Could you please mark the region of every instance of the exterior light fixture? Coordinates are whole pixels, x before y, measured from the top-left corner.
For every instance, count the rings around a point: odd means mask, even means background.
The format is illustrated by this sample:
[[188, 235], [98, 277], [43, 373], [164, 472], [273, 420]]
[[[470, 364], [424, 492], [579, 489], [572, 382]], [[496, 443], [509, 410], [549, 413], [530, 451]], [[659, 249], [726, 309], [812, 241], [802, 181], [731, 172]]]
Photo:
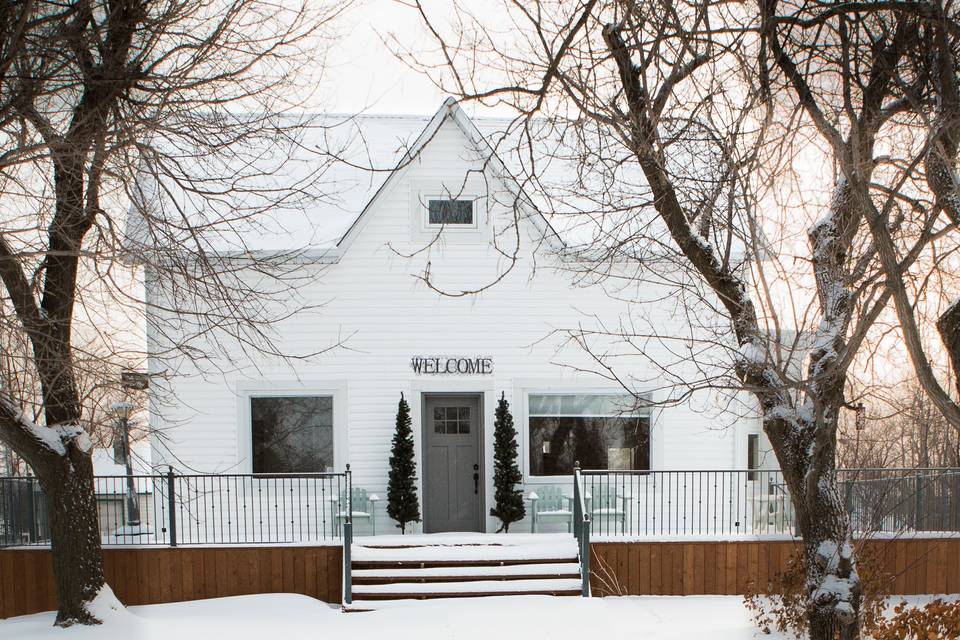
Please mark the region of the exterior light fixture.
[[115, 433], [115, 461], [121, 463], [116, 458], [118, 441], [122, 452], [122, 458], [126, 473], [126, 490], [125, 495], [127, 518], [126, 525], [131, 528], [140, 527], [140, 518], [139, 501], [137, 493], [135, 480], [133, 474], [129, 430], [129, 418], [134, 408], [132, 403], [122, 401], [111, 404], [111, 410], [118, 420], [118, 427]]

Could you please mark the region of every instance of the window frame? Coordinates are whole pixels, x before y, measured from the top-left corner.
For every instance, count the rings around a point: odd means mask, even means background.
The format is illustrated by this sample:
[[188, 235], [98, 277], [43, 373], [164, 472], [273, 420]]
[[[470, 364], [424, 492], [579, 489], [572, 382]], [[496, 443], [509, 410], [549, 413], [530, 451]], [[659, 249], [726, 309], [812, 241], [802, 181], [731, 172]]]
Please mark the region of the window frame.
[[[530, 457], [531, 440], [530, 435], [530, 396], [545, 395], [571, 396], [576, 395], [629, 395], [620, 387], [615, 388], [605, 387], [593, 387], [539, 386], [517, 387], [515, 397], [522, 397], [521, 432], [521, 454], [523, 461], [522, 469], [526, 483], [535, 484], [556, 484], [566, 481], [572, 481], [572, 474], [560, 475], [533, 475]], [[656, 462], [659, 457], [659, 439], [655, 437], [657, 421], [656, 400], [654, 393], [641, 390], [640, 395], [645, 396], [651, 405], [648, 409], [647, 419], [649, 423], [648, 444], [648, 457], [649, 469], [632, 471], [630, 473], [642, 474], [656, 469]]]
[[[760, 437], [759, 433], [746, 433], [746, 460], [747, 476], [749, 481], [755, 481], [759, 476], [759, 471], [762, 471], [760, 449]], [[755, 459], [751, 461], [751, 448], [753, 454]]]
[[[478, 201], [478, 197], [468, 194], [461, 194], [454, 196], [449, 194], [443, 195], [433, 195], [427, 192], [423, 197], [423, 213], [422, 226], [423, 230], [428, 230], [432, 231], [441, 229], [445, 232], [449, 230], [476, 231], [479, 229], [477, 210], [476, 206]], [[463, 201], [469, 202], [471, 206], [471, 218], [472, 222], [469, 224], [457, 223], [431, 223], [429, 218], [430, 216], [430, 201], [448, 201], [452, 202]]]
[[[489, 186], [483, 175], [472, 173], [453, 180], [442, 178], [412, 178], [407, 195], [409, 204], [408, 210], [409, 222], [410, 242], [421, 247], [437, 242], [440, 247], [466, 245], [484, 245], [492, 241], [492, 231], [491, 216], [495, 215], [490, 209], [491, 204]], [[469, 200], [473, 201], [474, 225], [442, 225], [428, 226], [429, 218], [429, 203], [431, 199], [454, 199]]]
[[[237, 391], [237, 467], [239, 472], [259, 476], [276, 476], [276, 473], [253, 473], [253, 446], [251, 400], [258, 397], [302, 397], [325, 396], [332, 397], [333, 405], [333, 473], [342, 471], [348, 459], [348, 433], [345, 427], [347, 423], [347, 385], [345, 381], [329, 382], [320, 382], [308, 387], [291, 382], [287, 383], [282, 382], [274, 383], [264, 381], [259, 383], [237, 384]], [[327, 473], [326, 471], [312, 473]]]

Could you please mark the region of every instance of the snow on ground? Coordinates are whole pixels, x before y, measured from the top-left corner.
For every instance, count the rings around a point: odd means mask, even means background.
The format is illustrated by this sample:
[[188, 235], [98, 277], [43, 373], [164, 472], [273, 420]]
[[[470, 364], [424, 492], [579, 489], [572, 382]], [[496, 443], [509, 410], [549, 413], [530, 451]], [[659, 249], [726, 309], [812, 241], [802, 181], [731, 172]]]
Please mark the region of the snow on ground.
[[[663, 640], [706, 638], [713, 640], [785, 640], [777, 633], [766, 635], [754, 628], [739, 596], [660, 596], [589, 598], [530, 596], [398, 602], [379, 611], [364, 613], [342, 613], [339, 608], [298, 594], [267, 594], [138, 607], [109, 612], [102, 627], [74, 627], [64, 630], [53, 627], [53, 612], [0, 620], [0, 638], [26, 640], [207, 640], [214, 637], [235, 640], [346, 638], [353, 640], [488, 640], [492, 638], [549, 638], [553, 640], [581, 640], [585, 638]], [[931, 598], [910, 598], [911, 601], [925, 601]]]

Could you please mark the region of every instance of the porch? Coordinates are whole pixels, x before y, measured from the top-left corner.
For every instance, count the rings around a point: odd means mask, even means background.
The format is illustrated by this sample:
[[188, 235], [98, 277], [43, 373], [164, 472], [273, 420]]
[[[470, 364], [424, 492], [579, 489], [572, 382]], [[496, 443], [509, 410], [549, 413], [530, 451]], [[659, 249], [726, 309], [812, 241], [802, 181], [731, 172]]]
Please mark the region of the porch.
[[[164, 475], [96, 478], [107, 573], [127, 602], [144, 604], [229, 595], [294, 591], [359, 610], [379, 608], [395, 600], [499, 595], [740, 594], [752, 583], [762, 585], [784, 570], [797, 547], [789, 495], [778, 471], [576, 471], [567, 495], [561, 483], [553, 493], [540, 484], [526, 487], [528, 509], [554, 517], [552, 533], [528, 533], [539, 521], [529, 518], [506, 535], [479, 533], [396, 535], [375, 535], [377, 495], [354, 485], [349, 467], [340, 473], [289, 475]], [[883, 557], [898, 594], [960, 591], [960, 508], [960, 469], [838, 470], [838, 480], [857, 535]], [[7, 478], [0, 481], [0, 514], [5, 550], [0, 551], [0, 575], [37, 575], [33, 589], [3, 588], [3, 616], [49, 609], [53, 595], [44, 497], [34, 478]]]
[[[96, 477], [102, 543], [106, 545], [169, 546], [224, 544], [235, 545], [342, 543], [347, 513], [358, 538], [396, 532], [387, 518], [384, 487], [358, 487], [348, 468], [342, 472], [307, 474], [164, 474]], [[658, 540], [705, 536], [735, 540], [760, 536], [791, 537], [795, 534], [792, 503], [781, 472], [765, 470], [695, 470], [599, 471], [580, 471], [584, 513], [590, 516], [589, 532], [594, 539], [641, 539]], [[960, 468], [932, 469], [838, 469], [838, 484], [856, 532], [867, 534], [960, 533]], [[0, 477], [0, 547], [49, 544], [45, 497], [35, 477]], [[510, 527], [511, 533], [573, 533], [576, 493], [569, 475], [549, 484], [541, 480], [523, 485], [528, 517]]]
[[[103, 549], [107, 581], [121, 601], [128, 605], [158, 604], [253, 594], [287, 593], [304, 595], [329, 603], [342, 603], [342, 547], [336, 543], [302, 545], [212, 546], [197, 545], [174, 548], [159, 546], [110, 546]], [[591, 543], [591, 583], [593, 596], [620, 595], [668, 596], [741, 595], [749, 584], [762, 585], [784, 570], [798, 543], [791, 540], [708, 540], [690, 537], [672, 541], [644, 541], [627, 539]], [[960, 538], [925, 538], [909, 536], [894, 540], [875, 539], [865, 544], [868, 551], [880, 557], [890, 577], [891, 592], [902, 595], [960, 593]], [[0, 619], [56, 609], [56, 591], [49, 548], [38, 546], [12, 548], [0, 551]], [[580, 602], [598, 602], [606, 598], [559, 598], [556, 605], [563, 610]], [[378, 603], [378, 608], [391, 606], [389, 601]], [[489, 534], [491, 538], [514, 538], [509, 536]]]

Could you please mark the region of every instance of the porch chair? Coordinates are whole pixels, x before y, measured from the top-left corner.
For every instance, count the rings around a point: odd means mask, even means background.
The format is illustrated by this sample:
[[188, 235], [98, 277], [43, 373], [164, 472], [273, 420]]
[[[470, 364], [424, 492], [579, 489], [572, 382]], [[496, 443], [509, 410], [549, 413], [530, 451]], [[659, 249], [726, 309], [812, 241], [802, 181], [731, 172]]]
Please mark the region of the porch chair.
[[770, 494], [765, 493], [752, 499], [753, 534], [782, 533], [788, 532], [793, 520], [792, 513], [792, 505], [787, 495], [777, 491]]
[[568, 533], [572, 531], [573, 511], [572, 497], [564, 494], [563, 487], [552, 485], [545, 485], [528, 494], [531, 504], [531, 533], [536, 533], [538, 521], [567, 521]]
[[[371, 526], [371, 535], [376, 535], [376, 528], [375, 507], [380, 498], [375, 494], [369, 494], [366, 489], [354, 487], [351, 491], [352, 519], [354, 523], [360, 520], [366, 521]], [[346, 518], [345, 506], [347, 502], [347, 491], [342, 490], [339, 497], [331, 498], [334, 508], [334, 516], [335, 526], [341, 527]]]
[[[628, 497], [620, 494], [618, 486], [605, 483], [590, 487], [586, 494], [587, 509], [594, 524], [602, 518], [611, 519], [615, 522], [619, 521], [621, 533], [625, 533], [625, 526], [627, 503]], [[595, 524], [591, 528], [598, 533], [603, 533], [603, 527]]]

